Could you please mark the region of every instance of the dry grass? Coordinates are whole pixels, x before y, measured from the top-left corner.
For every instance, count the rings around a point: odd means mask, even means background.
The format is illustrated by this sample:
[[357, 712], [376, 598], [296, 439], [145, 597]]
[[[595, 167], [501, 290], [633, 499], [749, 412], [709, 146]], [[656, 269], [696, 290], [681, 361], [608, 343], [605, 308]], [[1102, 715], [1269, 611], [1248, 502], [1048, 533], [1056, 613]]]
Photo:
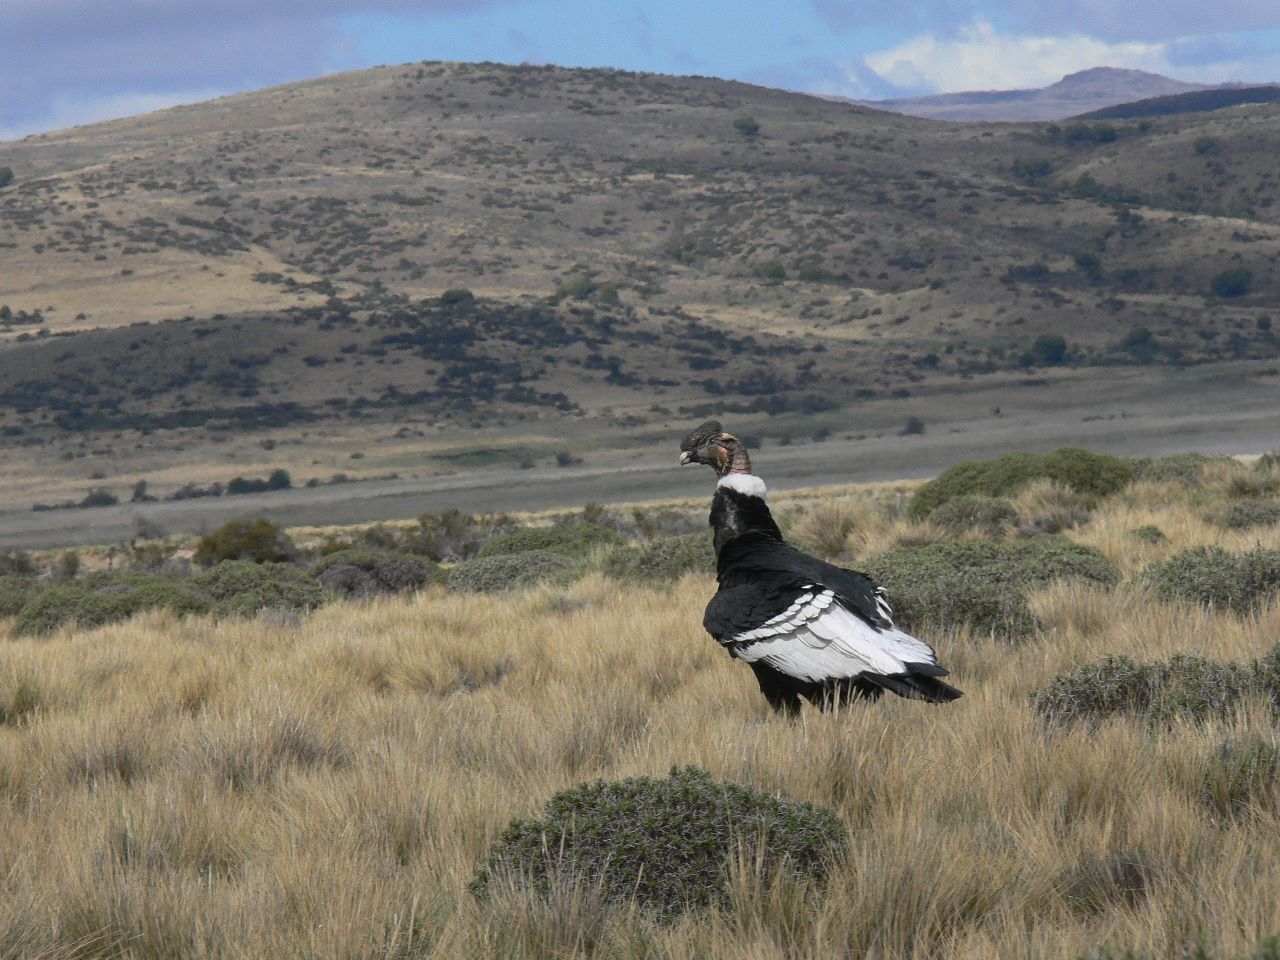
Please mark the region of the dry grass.
[[[590, 578], [565, 591], [538, 589], [499, 600], [441, 593], [324, 608], [298, 624], [144, 616], [116, 627], [8, 642], [0, 669], [0, 957], [783, 957], [1076, 958], [1102, 943], [1169, 957], [1194, 940], [1230, 957], [1280, 929], [1280, 819], [1273, 811], [1222, 821], [1200, 802], [1200, 767], [1226, 737], [1254, 733], [1275, 740], [1274, 717], [1251, 701], [1230, 721], [1156, 729], [1115, 720], [1095, 729], [1046, 730], [1028, 707], [1028, 695], [1060, 671], [1109, 652], [1150, 660], [1185, 651], [1225, 660], [1259, 656], [1280, 638], [1280, 604], [1250, 619], [1161, 604], [1133, 590], [1053, 585], [1032, 598], [1043, 633], [1015, 648], [963, 632], [931, 637], [967, 697], [942, 709], [896, 699], [791, 723], [770, 715], [747, 670], [722, 655], [698, 624], [713, 583], [693, 576], [661, 591]], [[465, 890], [478, 859], [511, 817], [534, 815], [553, 792], [590, 778], [662, 773], [692, 762], [720, 776], [835, 808], [852, 831], [851, 853], [824, 894], [761, 883], [749, 864], [739, 865], [731, 909], [662, 926], [635, 911], [610, 910], [587, 891], [561, 890], [544, 902], [512, 890], [480, 905]], [[1099, 547], [1127, 573], [1197, 543], [1280, 546], [1280, 529], [1234, 533], [1209, 526], [1184, 491], [1144, 485], [1104, 505], [1069, 536]], [[878, 524], [911, 534], [870, 491], [835, 502], [797, 499], [792, 525], [850, 521], [839, 547], [861, 553]], [[1128, 535], [1144, 523], [1160, 526], [1169, 540], [1151, 546]]]

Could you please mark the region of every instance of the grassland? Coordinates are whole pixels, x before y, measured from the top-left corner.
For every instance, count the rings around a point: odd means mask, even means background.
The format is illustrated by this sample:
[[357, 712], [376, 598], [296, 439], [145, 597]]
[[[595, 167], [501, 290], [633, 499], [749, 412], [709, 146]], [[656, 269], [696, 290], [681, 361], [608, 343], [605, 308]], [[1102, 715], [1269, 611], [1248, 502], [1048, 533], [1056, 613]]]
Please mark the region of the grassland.
[[[789, 722], [770, 715], [748, 671], [723, 656], [699, 625], [713, 583], [705, 574], [653, 588], [592, 574], [569, 586], [478, 597], [431, 588], [413, 595], [330, 605], [303, 617], [268, 612], [249, 620], [146, 614], [116, 626], [7, 641], [0, 669], [0, 852], [6, 895], [0, 903], [0, 957], [746, 957], [1080, 958], [1099, 948], [1167, 958], [1199, 943], [1209, 957], [1239, 957], [1280, 926], [1280, 801], [1274, 781], [1253, 808], [1225, 817], [1203, 803], [1203, 777], [1225, 741], [1253, 735], [1275, 744], [1275, 715], [1262, 699], [1246, 699], [1224, 718], [1153, 725], [1126, 716], [1093, 726], [1047, 727], [1028, 702], [1054, 675], [1111, 652], [1146, 661], [1186, 652], [1227, 662], [1260, 657], [1280, 639], [1280, 600], [1246, 616], [1159, 601], [1135, 583], [1138, 570], [1195, 545], [1280, 549], [1280, 525], [1226, 530], [1214, 518], [1241, 495], [1273, 497], [1276, 477], [1251, 466], [1212, 464], [1194, 484], [1138, 482], [1098, 503], [1041, 482], [1012, 498], [1020, 518], [1070, 515], [1068, 538], [1100, 549], [1126, 576], [1114, 589], [1055, 583], [1032, 594], [1039, 629], [1016, 644], [946, 626], [927, 633], [967, 697], [943, 709], [895, 699]], [[747, 869], [737, 876], [729, 908], [667, 924], [566, 891], [547, 902], [512, 890], [479, 904], [465, 890], [479, 859], [510, 818], [536, 815], [551, 793], [587, 779], [665, 773], [673, 764], [700, 764], [717, 776], [834, 808], [852, 832], [852, 847], [826, 892], [767, 889]], [[790, 536], [847, 561], [944, 534], [904, 515], [910, 483], [778, 496], [774, 509]], [[1134, 529], [1155, 525], [1166, 539], [1135, 538]]]

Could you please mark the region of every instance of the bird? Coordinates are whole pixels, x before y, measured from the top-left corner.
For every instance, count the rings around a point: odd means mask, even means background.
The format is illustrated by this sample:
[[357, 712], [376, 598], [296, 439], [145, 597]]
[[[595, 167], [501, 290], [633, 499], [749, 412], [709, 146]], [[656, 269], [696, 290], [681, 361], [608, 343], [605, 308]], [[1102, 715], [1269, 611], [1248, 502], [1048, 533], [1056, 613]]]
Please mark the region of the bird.
[[709, 517], [714, 536], [718, 589], [706, 607], [703, 624], [708, 633], [735, 658], [748, 663], [763, 694], [774, 711], [794, 718], [801, 712], [801, 696], [823, 711], [855, 700], [876, 700], [887, 690], [900, 696], [940, 704], [962, 697], [962, 692], [941, 679], [950, 672], [938, 664], [933, 647], [896, 627], [886, 591], [865, 574], [815, 558], [786, 542], [768, 507], [764, 480], [752, 473], [746, 445], [713, 420], [696, 427], [681, 443], [680, 465], [708, 464], [718, 476]]

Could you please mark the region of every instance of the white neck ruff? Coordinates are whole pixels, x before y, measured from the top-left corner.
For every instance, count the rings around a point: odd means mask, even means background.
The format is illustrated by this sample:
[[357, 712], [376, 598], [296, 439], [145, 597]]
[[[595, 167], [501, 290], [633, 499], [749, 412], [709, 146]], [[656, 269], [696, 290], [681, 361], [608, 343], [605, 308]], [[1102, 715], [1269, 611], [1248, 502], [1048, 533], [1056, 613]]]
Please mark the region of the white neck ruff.
[[717, 486], [727, 488], [744, 495], [752, 496], [762, 499], [766, 499], [767, 491], [764, 481], [758, 476], [751, 474], [728, 474], [719, 479]]

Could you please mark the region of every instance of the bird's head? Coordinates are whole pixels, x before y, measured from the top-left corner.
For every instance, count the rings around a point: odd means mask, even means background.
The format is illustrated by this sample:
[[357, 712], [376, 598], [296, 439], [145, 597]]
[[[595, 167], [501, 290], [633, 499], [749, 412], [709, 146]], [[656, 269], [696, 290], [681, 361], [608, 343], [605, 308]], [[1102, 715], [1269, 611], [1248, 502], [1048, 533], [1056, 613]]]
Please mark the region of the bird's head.
[[710, 466], [721, 477], [731, 474], [749, 474], [752, 470], [745, 445], [736, 437], [723, 431], [721, 424], [715, 420], [705, 422], [685, 437], [681, 444], [680, 464], [704, 464]]

